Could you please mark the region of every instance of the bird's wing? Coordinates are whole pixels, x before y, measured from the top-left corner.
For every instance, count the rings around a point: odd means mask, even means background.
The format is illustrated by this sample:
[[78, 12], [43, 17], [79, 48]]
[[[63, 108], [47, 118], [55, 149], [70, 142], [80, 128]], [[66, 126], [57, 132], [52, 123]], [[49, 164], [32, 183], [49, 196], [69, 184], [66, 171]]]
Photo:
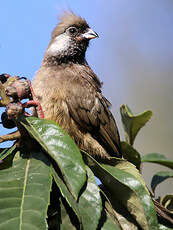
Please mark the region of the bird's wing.
[[101, 94], [99, 87], [97, 88], [95, 84], [91, 84], [91, 82], [86, 79], [86, 74], [84, 79], [81, 74], [77, 81], [73, 81], [72, 86], [68, 95], [70, 95], [66, 99], [70, 114], [75, 121], [82, 127], [90, 132], [95, 139], [100, 143], [111, 156], [116, 156], [121, 157], [120, 142], [119, 135], [117, 127], [114, 119], [109, 109], [110, 104], [106, 98]]

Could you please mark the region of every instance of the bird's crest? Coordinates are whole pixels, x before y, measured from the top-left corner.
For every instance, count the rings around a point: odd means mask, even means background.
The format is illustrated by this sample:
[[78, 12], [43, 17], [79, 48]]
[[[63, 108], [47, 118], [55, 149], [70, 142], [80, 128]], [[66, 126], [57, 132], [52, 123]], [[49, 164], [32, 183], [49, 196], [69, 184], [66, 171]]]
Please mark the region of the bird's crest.
[[86, 20], [79, 16], [75, 14], [71, 11], [67, 11], [63, 13], [59, 18], [59, 22], [55, 28], [52, 33], [52, 38], [53, 38], [58, 35], [64, 32], [65, 30], [66, 29], [71, 26], [83, 27], [85, 28], [89, 27], [89, 26], [86, 21]]

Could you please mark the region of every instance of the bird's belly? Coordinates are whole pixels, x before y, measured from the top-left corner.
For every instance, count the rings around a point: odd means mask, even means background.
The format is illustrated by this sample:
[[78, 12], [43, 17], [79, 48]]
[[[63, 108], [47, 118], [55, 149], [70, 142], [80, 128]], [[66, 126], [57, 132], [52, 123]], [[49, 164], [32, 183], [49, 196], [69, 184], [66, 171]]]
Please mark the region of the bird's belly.
[[51, 98], [47, 99], [46, 97], [44, 98], [42, 98], [42, 100], [40, 102], [44, 115], [45, 118], [51, 120], [55, 121], [57, 124], [67, 131], [68, 131], [69, 127], [70, 125], [71, 127], [70, 117], [67, 105], [64, 100], [60, 99]]
[[[45, 118], [54, 121], [65, 131], [69, 134], [79, 147], [80, 149], [84, 150], [92, 155], [97, 158], [108, 158], [109, 156], [105, 150], [92, 136], [88, 131], [80, 126], [71, 116], [65, 99], [66, 97], [61, 92], [63, 91], [58, 91], [59, 88], [52, 87], [52, 89], [48, 88], [43, 88], [45, 89], [36, 93], [37, 98], [40, 102]], [[55, 90], [59, 92], [55, 94]], [[58, 94], [58, 96], [54, 96]]]

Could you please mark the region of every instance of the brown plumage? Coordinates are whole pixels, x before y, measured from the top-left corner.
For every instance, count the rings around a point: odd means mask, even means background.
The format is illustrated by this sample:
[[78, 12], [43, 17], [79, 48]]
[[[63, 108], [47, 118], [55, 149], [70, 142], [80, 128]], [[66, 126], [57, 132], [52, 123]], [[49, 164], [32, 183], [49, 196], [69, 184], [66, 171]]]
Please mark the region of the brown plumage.
[[119, 136], [115, 121], [109, 109], [110, 104], [106, 98], [101, 94], [101, 84], [99, 80], [87, 63], [85, 57], [85, 53], [89, 43], [89, 40], [98, 36], [95, 32], [91, 30], [89, 26], [85, 20], [69, 11], [62, 16], [59, 23], [52, 32], [52, 38], [46, 51], [42, 64], [33, 81], [33, 88], [38, 100], [40, 101], [46, 119], [54, 120], [59, 125], [72, 137], [79, 147], [81, 149], [89, 153], [96, 158], [107, 158], [115, 156], [121, 157]]

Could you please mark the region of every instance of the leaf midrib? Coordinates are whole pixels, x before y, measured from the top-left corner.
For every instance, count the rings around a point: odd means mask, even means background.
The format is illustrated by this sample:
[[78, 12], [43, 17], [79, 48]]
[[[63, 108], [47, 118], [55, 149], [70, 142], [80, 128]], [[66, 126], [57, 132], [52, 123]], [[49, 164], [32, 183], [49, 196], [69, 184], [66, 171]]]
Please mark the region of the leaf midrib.
[[23, 212], [24, 202], [24, 198], [26, 190], [26, 185], [28, 177], [28, 173], [30, 164], [30, 160], [31, 159], [27, 160], [26, 169], [25, 170], [24, 183], [23, 187], [24, 185], [23, 189], [22, 198], [20, 210], [20, 222], [19, 229], [22, 230], [22, 220]]

